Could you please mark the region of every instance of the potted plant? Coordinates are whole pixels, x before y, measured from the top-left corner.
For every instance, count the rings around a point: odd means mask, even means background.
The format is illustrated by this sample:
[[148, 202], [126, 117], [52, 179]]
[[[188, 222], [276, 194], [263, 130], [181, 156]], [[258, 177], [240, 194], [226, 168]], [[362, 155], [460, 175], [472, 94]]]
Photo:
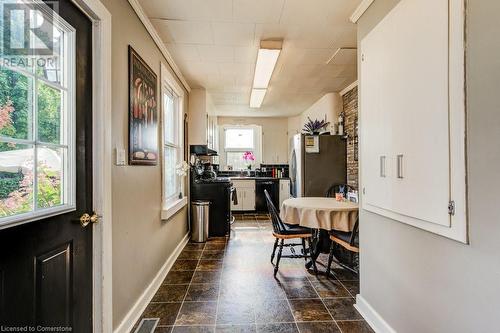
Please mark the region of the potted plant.
[[316, 119], [316, 120], [313, 121], [310, 117], [308, 117], [308, 121], [304, 125], [303, 131], [307, 134], [314, 135], [319, 135], [322, 129], [323, 129], [329, 125], [329, 122], [326, 121], [326, 117], [325, 119], [320, 121]]
[[250, 171], [252, 166], [252, 162], [255, 161], [255, 157], [252, 151], [246, 151], [243, 155], [242, 157], [243, 159], [247, 164], [247, 169], [249, 173]]

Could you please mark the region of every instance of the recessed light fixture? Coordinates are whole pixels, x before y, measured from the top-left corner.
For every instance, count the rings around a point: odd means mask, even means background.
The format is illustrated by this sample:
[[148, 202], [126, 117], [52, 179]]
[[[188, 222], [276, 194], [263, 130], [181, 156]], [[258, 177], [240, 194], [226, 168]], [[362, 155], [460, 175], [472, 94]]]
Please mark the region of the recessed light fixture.
[[257, 57], [252, 90], [250, 100], [250, 108], [260, 108], [265, 97], [270, 80], [275, 67], [282, 48], [283, 40], [267, 40], [265, 41], [261, 41]]

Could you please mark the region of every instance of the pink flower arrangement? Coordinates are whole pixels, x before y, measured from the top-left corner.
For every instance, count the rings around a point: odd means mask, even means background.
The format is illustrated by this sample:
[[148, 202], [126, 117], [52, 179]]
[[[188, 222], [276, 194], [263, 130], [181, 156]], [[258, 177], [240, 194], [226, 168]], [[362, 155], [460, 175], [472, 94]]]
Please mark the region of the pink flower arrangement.
[[248, 151], [243, 154], [243, 159], [248, 162], [251, 161], [255, 161], [255, 157], [253, 153], [249, 151]]

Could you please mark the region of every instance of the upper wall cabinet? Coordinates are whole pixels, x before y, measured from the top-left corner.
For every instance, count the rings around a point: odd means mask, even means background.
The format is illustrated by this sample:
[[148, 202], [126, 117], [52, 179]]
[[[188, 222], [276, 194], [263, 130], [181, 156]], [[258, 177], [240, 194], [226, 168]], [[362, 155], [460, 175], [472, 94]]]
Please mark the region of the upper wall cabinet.
[[364, 194], [362, 202], [363, 209], [463, 242], [467, 242], [465, 134], [464, 15], [464, 0], [403, 0], [361, 41], [360, 98], [361, 177]]

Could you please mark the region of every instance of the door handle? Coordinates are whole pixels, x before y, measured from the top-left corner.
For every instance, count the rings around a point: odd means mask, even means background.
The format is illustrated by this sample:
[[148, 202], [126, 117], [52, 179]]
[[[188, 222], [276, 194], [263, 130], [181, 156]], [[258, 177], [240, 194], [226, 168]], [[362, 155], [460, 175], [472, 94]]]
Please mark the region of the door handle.
[[381, 157], [380, 155], [380, 177], [386, 178], [386, 156], [382, 155]]
[[101, 217], [95, 213], [94, 213], [91, 215], [87, 213], [84, 213], [80, 218], [80, 223], [82, 227], [86, 227], [88, 224], [93, 223], [93, 224], [98, 222]]
[[398, 156], [397, 154], [397, 178], [402, 179], [404, 178], [403, 173], [403, 154], [399, 154]]

